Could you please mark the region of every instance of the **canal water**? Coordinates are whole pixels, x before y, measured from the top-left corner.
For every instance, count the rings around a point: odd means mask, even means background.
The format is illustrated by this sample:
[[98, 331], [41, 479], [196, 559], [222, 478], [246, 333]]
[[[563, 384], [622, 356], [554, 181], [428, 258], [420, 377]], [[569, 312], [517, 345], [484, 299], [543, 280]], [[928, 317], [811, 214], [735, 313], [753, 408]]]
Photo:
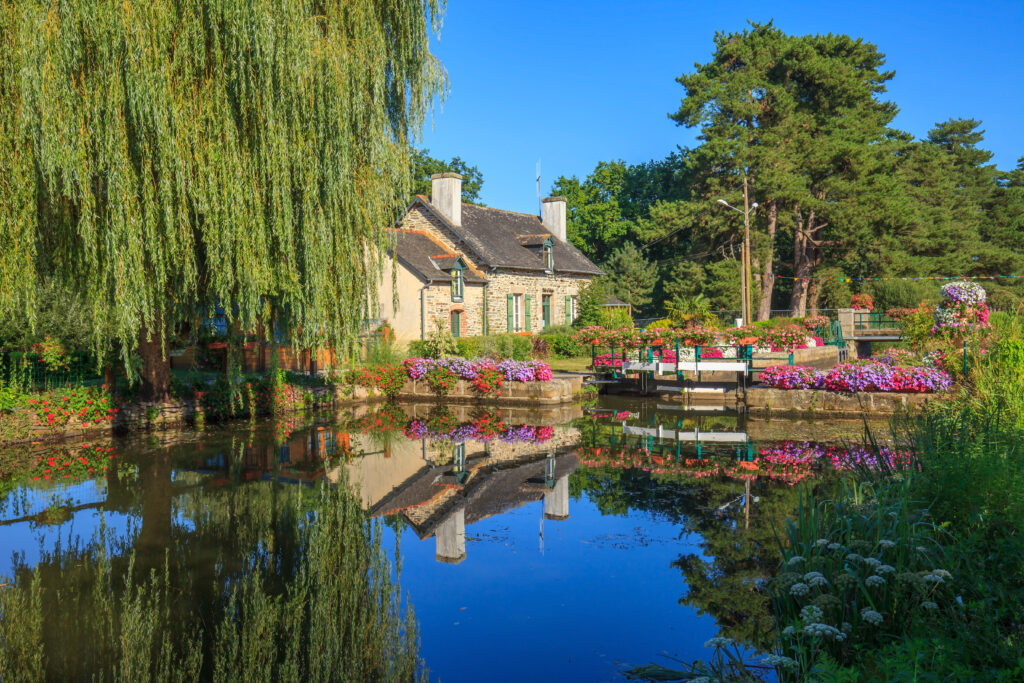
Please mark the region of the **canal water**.
[[[445, 681], [622, 680], [624, 669], [651, 663], [667, 666], [708, 656], [703, 643], [717, 634], [758, 646], [770, 640], [770, 607], [763, 587], [780, 560], [776, 534], [796, 508], [801, 482], [821, 480], [830, 470], [864, 464], [875, 456], [857, 446], [870, 428], [876, 441], [886, 433], [886, 426], [836, 421], [755, 420], [723, 412], [696, 412], [651, 402], [604, 398], [596, 405], [540, 410], [421, 405], [363, 407], [355, 411], [60, 446], [35, 445], [0, 454], [0, 590], [26, 590], [34, 573], [130, 555], [139, 566], [159, 568], [170, 557], [188, 556], [192, 585], [216, 585], [218, 571], [244, 575], [248, 563], [266, 553], [266, 540], [250, 531], [283, 494], [349, 482], [369, 517], [379, 521], [380, 540], [390, 556], [401, 553], [400, 585], [419, 623], [420, 655], [431, 676]], [[190, 605], [209, 621], [219, 618], [206, 591]], [[90, 583], [62, 585], [62, 600], [74, 602]], [[61, 626], [73, 632], [78, 615], [65, 605]], [[90, 647], [72, 640], [61, 648]]]

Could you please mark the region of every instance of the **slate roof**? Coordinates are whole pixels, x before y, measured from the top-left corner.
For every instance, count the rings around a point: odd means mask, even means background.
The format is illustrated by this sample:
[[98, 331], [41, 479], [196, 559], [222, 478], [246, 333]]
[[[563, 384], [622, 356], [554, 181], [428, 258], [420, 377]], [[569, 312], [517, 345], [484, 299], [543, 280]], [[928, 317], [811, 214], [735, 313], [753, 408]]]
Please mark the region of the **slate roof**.
[[[545, 227], [538, 216], [467, 204], [462, 205], [462, 225], [458, 227], [452, 226], [436, 208], [432, 206], [426, 197], [419, 195], [416, 200], [446, 223], [485, 266], [546, 273], [541, 250], [529, 247], [542, 244], [544, 239], [551, 237], [553, 245], [554, 272], [601, 276], [603, 272], [574, 246], [553, 236]], [[527, 246], [521, 243], [521, 238], [525, 239]]]
[[[427, 281], [451, 282], [450, 269], [460, 257], [447, 251], [445, 245], [422, 232], [407, 230], [395, 230], [397, 258]], [[484, 279], [469, 269], [462, 271], [465, 283], [484, 283]]]

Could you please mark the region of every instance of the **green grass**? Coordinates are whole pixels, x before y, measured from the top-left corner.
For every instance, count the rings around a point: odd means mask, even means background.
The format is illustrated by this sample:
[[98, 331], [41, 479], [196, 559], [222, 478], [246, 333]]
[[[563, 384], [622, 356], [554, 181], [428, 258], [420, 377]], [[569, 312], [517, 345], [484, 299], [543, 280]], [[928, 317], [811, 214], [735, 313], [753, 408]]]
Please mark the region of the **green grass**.
[[549, 359], [548, 362], [554, 372], [590, 372], [591, 357], [586, 357], [563, 359]]

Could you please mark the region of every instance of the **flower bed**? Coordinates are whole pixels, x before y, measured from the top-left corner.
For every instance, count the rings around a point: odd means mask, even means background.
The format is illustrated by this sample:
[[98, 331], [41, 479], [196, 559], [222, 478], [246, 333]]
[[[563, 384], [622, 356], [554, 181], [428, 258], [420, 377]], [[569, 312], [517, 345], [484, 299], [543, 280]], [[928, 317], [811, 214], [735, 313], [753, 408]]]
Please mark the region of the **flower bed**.
[[928, 367], [908, 367], [879, 362], [840, 364], [825, 372], [802, 366], [777, 365], [766, 368], [760, 375], [761, 382], [769, 387], [779, 389], [822, 389], [838, 392], [874, 392], [933, 393], [948, 390], [952, 385], [952, 379], [945, 371]]

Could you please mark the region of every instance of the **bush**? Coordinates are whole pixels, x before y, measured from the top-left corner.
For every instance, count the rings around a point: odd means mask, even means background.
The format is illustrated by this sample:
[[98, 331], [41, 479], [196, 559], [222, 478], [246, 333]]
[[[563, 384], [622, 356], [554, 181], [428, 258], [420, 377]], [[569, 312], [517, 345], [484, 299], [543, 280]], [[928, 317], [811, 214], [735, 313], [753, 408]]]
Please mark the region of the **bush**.
[[582, 345], [576, 342], [571, 334], [559, 334], [557, 335], [550, 335], [545, 337], [552, 356], [559, 359], [585, 357], [590, 356], [590, 347]]
[[512, 334], [499, 334], [479, 338], [479, 344], [480, 356], [492, 358], [499, 360], [528, 360], [533, 349], [532, 338], [527, 336]]
[[869, 291], [874, 301], [875, 311], [887, 311], [893, 308], [912, 308], [925, 301], [935, 301], [939, 298], [936, 286], [928, 281], [896, 280], [872, 281]]
[[474, 359], [480, 356], [480, 342], [478, 337], [462, 337], [456, 339], [456, 344], [458, 351], [457, 356], [468, 359]]
[[538, 336], [532, 338], [532, 358], [546, 358], [549, 356], [550, 350], [547, 340], [543, 337]]

